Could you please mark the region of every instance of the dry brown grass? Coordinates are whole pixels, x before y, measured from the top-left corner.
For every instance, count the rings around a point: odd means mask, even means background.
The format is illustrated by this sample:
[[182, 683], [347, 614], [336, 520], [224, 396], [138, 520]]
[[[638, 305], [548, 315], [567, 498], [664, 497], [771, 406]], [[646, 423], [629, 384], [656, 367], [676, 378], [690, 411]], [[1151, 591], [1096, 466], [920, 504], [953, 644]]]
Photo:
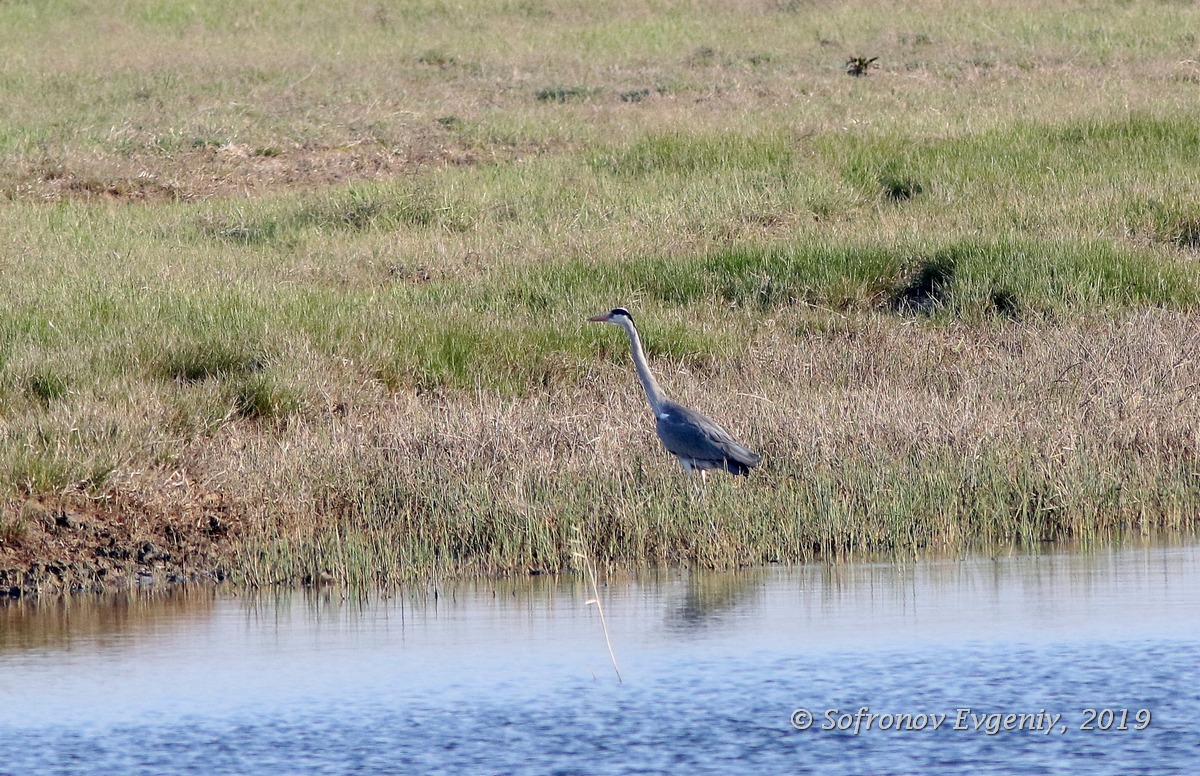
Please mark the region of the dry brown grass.
[[[237, 426], [193, 445], [183, 462], [191, 472], [209, 472], [201, 488], [226, 494], [247, 517], [248, 553], [239, 563], [255, 583], [305, 578], [399, 579], [416, 569], [438, 568], [445, 573], [556, 570], [570, 565], [569, 527], [580, 526], [604, 560], [622, 565], [656, 562], [697, 562], [717, 565], [803, 559], [830, 553], [952, 551], [966, 543], [1139, 535], [1193, 527], [1200, 431], [1195, 348], [1200, 330], [1192, 316], [1144, 311], [1122, 317], [1081, 319], [1057, 326], [1005, 324], [984, 328], [858, 317], [828, 331], [806, 331], [804, 316], [784, 315], [763, 325], [743, 358], [714, 365], [701, 375], [655, 364], [677, 398], [712, 414], [767, 455], [765, 465], [747, 482], [718, 482], [707, 503], [694, 503], [682, 474], [654, 439], [643, 398], [625, 363], [603, 366], [578, 391], [505, 399], [484, 395], [443, 398], [404, 393], [311, 421], [292, 423], [283, 445], [276, 436]], [[811, 492], [826, 487], [847, 514], [841, 530], [821, 538]], [[932, 522], [913, 512], [900, 536], [873, 512], [906, 504], [940, 512]], [[680, 545], [672, 526], [686, 531], [697, 519], [709, 534]], [[953, 501], [932, 503], [949, 463]], [[779, 535], [811, 536], [811, 543], [779, 544]], [[1035, 500], [1030, 513], [1008, 500], [1023, 495]], [[862, 500], [887, 491], [893, 504]], [[237, 469], [228, 469], [230, 448], [239, 451]], [[741, 521], [761, 521], [748, 533]]]
[[[414, 575], [554, 571], [570, 566], [571, 528], [579, 529], [601, 561], [622, 566], [680, 562], [722, 566], [876, 553], [952, 552], [964, 545], [1074, 539], [1086, 542], [1193, 528], [1200, 481], [1200, 364], [1194, 359], [1200, 328], [1193, 316], [1157, 311], [1089, 317], [1052, 324], [1001, 323], [983, 327], [875, 316], [830, 319], [793, 309], [761, 322], [742, 356], [710, 363], [699, 372], [660, 359], [654, 364], [673, 396], [714, 416], [765, 455], [765, 464], [747, 481], [717, 480], [705, 502], [696, 502], [679, 468], [658, 446], [641, 392], [624, 358], [600, 365], [574, 390], [524, 396], [386, 393], [375, 383], [342, 390], [325, 409], [289, 419], [282, 428], [260, 423], [227, 423], [184, 444], [158, 467], [121, 471], [106, 486], [105, 503], [135, 524], [124, 537], [136, 546], [149, 542], [188, 560], [179, 571], [219, 568], [250, 584], [329, 580], [396, 583]], [[79, 531], [33, 519], [18, 546], [46, 548]], [[77, 524], [93, 519], [77, 495], [59, 506]], [[107, 573], [131, 572], [138, 564], [128, 559]], [[86, 563], [67, 578], [87, 578]]]

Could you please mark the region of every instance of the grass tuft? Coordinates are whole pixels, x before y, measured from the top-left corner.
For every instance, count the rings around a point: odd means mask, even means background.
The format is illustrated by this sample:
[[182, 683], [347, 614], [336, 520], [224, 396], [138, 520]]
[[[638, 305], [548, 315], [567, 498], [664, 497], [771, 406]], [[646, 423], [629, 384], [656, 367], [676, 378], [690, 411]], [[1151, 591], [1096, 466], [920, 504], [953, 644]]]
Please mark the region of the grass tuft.
[[845, 63], [846, 73], [851, 76], [858, 77], [868, 75], [870, 70], [879, 67], [878, 61], [878, 57], [873, 57], [851, 56]]
[[238, 417], [248, 419], [279, 419], [295, 413], [301, 408], [301, 398], [293, 392], [282, 387], [267, 374], [244, 374], [231, 382], [230, 391], [234, 414]]
[[878, 181], [885, 197], [894, 202], [904, 202], [912, 199], [924, 191], [924, 186], [919, 180], [904, 173], [891, 168], [886, 168], [879, 173]]
[[188, 342], [169, 348], [155, 360], [155, 370], [162, 378], [186, 382], [197, 382], [214, 378], [251, 375], [265, 368], [266, 360], [264, 353], [256, 347], [215, 338]]
[[31, 374], [24, 380], [24, 392], [32, 399], [44, 407], [48, 407], [52, 402], [66, 395], [69, 385], [67, 378], [55, 371], [48, 369], [42, 369]]

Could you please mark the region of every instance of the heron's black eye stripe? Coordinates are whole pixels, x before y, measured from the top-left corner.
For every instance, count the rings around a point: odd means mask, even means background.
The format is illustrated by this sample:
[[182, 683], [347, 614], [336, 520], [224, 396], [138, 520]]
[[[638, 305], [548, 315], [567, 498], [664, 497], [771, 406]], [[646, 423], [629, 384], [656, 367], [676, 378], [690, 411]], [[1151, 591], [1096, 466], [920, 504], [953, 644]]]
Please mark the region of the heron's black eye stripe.
[[611, 310], [610, 315], [616, 316], [617, 315], [621, 315], [627, 317], [632, 321], [633, 317], [627, 309], [618, 307]]

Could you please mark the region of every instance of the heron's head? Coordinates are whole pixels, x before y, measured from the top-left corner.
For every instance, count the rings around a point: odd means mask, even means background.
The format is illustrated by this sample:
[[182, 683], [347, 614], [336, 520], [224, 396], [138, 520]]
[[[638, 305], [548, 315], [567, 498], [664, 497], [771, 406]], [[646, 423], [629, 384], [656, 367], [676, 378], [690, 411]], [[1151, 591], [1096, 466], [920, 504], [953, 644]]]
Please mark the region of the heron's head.
[[621, 325], [627, 320], [629, 324], [633, 324], [633, 318], [629, 311], [621, 307], [617, 307], [608, 312], [593, 316], [587, 319], [589, 322], [606, 322]]

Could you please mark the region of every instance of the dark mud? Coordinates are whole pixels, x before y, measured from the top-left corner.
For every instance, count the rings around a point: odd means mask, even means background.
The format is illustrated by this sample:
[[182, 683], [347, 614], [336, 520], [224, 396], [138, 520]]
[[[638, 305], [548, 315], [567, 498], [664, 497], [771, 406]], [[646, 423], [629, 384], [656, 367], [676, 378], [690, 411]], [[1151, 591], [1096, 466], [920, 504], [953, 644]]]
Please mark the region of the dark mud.
[[225, 580], [229, 575], [229, 549], [241, 526], [218, 494], [208, 494], [187, 508], [167, 510], [123, 498], [97, 502], [80, 495], [26, 500], [7, 516], [8, 528], [0, 538], [0, 598], [119, 590], [137, 586]]

